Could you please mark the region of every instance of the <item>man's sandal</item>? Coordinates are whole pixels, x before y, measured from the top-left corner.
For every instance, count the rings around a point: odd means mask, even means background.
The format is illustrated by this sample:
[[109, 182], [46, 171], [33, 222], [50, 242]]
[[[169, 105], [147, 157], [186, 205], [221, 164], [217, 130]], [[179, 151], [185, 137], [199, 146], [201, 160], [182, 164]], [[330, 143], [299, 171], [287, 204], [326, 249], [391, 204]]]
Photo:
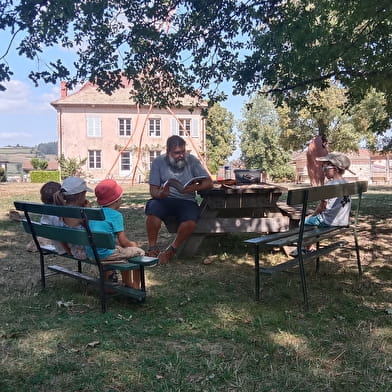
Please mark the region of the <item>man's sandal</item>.
[[171, 245], [167, 248], [167, 249], [159, 254], [159, 260], [160, 264], [167, 264], [172, 257], [176, 254], [177, 251], [178, 250]]
[[156, 245], [157, 246], [153, 246], [149, 247], [146, 253], [146, 256], [150, 257], [154, 257], [154, 258], [159, 256], [160, 252], [160, 250], [158, 246]]

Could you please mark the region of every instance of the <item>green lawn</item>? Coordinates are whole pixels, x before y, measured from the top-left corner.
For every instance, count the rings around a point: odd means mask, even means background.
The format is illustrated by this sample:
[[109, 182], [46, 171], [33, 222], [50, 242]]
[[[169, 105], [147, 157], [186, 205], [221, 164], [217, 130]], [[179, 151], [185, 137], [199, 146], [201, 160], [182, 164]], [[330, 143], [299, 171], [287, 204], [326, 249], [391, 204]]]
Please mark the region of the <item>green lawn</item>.
[[[65, 277], [51, 277], [44, 293], [40, 288], [38, 255], [25, 252], [24, 248], [29, 239], [22, 231], [18, 222], [10, 221], [7, 214], [14, 199], [38, 200], [38, 186], [0, 184], [0, 264], [1, 268], [0, 357], [0, 392], [41, 391], [106, 391], [207, 391], [274, 391], [278, 392], [339, 391], [392, 391], [392, 288], [391, 241], [392, 219], [390, 215], [392, 200], [390, 188], [374, 188], [364, 198], [361, 219], [360, 245], [365, 277], [359, 282], [353, 250], [341, 250], [324, 261], [317, 276], [312, 267], [308, 268], [310, 311], [305, 314], [302, 309], [302, 297], [298, 273], [283, 274], [264, 280], [263, 302], [255, 303], [252, 257], [240, 238], [232, 236], [207, 239], [198, 255], [189, 259], [177, 258], [167, 265], [149, 269], [147, 273], [148, 298], [145, 304], [138, 304], [119, 298], [110, 300], [107, 314], [100, 313], [99, 299], [94, 288]], [[125, 190], [124, 211], [129, 238], [136, 238], [141, 246], [145, 246], [143, 205], [147, 197], [147, 187], [139, 186]], [[266, 255], [264, 259], [273, 260], [281, 254]], [[214, 261], [210, 264], [202, 263], [208, 255]], [[171, 238], [165, 232], [163, 239]]]

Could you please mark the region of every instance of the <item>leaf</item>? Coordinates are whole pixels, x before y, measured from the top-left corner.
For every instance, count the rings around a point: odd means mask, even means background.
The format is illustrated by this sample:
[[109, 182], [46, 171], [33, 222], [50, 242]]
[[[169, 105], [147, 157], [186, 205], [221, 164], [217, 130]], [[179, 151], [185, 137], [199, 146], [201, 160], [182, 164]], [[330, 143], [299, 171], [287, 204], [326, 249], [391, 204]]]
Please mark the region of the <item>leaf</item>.
[[61, 300], [59, 301], [56, 302], [56, 303], [58, 307], [67, 307], [65, 308], [72, 307], [74, 305], [73, 301], [67, 301], [65, 302]]
[[93, 341], [89, 343], [85, 346], [88, 347], [89, 347], [93, 348], [98, 346], [99, 344], [100, 346], [100, 341]]

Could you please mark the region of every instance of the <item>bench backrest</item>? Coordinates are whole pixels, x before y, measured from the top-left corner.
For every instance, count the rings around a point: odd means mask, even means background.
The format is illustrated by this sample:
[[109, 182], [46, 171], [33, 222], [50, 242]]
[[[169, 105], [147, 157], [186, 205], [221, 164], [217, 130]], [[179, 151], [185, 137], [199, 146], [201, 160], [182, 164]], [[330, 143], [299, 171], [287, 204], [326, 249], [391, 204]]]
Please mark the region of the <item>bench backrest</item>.
[[[24, 212], [25, 218], [22, 222], [25, 231], [36, 237], [42, 237], [57, 241], [80, 245], [87, 246], [111, 249], [115, 248], [115, 242], [112, 234], [100, 232], [92, 232], [89, 227], [88, 220], [104, 220], [105, 218], [102, 208], [93, 208], [73, 207], [50, 205], [20, 201], [15, 201], [14, 204], [16, 209]], [[70, 227], [54, 226], [41, 223], [32, 219], [31, 214], [41, 214], [56, 216], [66, 218], [75, 218], [83, 220], [84, 229], [74, 228]]]
[[293, 206], [291, 205], [307, 204], [308, 202], [312, 202], [327, 199], [352, 195], [358, 194], [360, 195], [367, 191], [368, 185], [367, 181], [357, 181], [357, 182], [333, 185], [326, 185], [314, 187], [302, 188], [290, 190], [288, 193], [287, 204]]

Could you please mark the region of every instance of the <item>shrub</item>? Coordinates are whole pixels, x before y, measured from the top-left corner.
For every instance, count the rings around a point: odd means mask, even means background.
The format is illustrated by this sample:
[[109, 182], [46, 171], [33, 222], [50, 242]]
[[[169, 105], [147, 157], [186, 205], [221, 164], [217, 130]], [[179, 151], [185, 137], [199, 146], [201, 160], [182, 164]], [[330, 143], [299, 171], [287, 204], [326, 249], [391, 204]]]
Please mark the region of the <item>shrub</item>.
[[39, 170], [45, 170], [48, 166], [48, 161], [40, 158], [32, 158], [30, 161], [30, 162], [34, 169]]
[[31, 171], [30, 174], [30, 181], [33, 183], [45, 183], [49, 181], [52, 181], [61, 182], [61, 178], [60, 173], [59, 171], [42, 171], [38, 170], [36, 171]]
[[6, 182], [7, 178], [6, 177], [5, 169], [1, 167], [0, 168], [0, 182]]

